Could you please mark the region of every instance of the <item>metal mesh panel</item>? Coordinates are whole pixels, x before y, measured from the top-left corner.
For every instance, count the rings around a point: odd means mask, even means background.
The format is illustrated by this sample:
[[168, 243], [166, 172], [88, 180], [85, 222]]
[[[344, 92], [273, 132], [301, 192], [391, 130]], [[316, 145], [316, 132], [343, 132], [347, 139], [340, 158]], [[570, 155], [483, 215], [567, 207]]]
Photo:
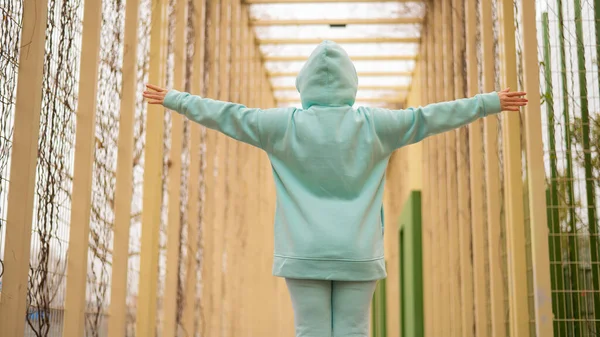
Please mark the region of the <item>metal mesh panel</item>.
[[68, 246], [75, 133], [75, 118], [81, 37], [83, 7], [81, 1], [56, 1], [48, 1], [48, 18], [47, 22], [41, 107], [35, 192], [28, 293], [28, 302], [26, 335], [57, 336], [62, 333], [62, 321], [66, 281], [66, 263]]
[[138, 59], [136, 72], [137, 82], [136, 108], [134, 129], [133, 172], [133, 186], [129, 251], [127, 293], [127, 336], [135, 336], [136, 311], [137, 305], [140, 264], [141, 232], [142, 187], [145, 140], [145, 121], [147, 109], [147, 104], [143, 101], [142, 94], [148, 77], [150, 30], [151, 0], [141, 0], [139, 5], [138, 46]]
[[600, 298], [598, 282], [598, 230], [597, 207], [599, 174], [598, 153], [600, 126], [598, 122], [598, 112], [600, 108], [598, 71], [599, 9], [593, 7], [592, 1], [538, 0], [538, 36], [541, 64], [541, 75], [543, 104], [542, 111], [544, 154], [547, 176], [547, 208], [550, 243], [551, 273], [555, 336], [594, 336], [600, 333]]
[[1, 290], [2, 277], [4, 270], [3, 260], [5, 236], [5, 227], [7, 212], [8, 193], [10, 170], [10, 162], [12, 146], [14, 107], [16, 96], [16, 90], [20, 50], [22, 9], [22, 1], [14, 0], [10, 0], [0, 4], [0, 13], [2, 13], [3, 19], [0, 23], [0, 45], [2, 45], [2, 49], [0, 53], [0, 288]]
[[110, 290], [112, 269], [112, 263], [114, 212], [114, 198], [116, 178], [120, 98], [121, 92], [124, 18], [125, 10], [123, 2], [119, 0], [103, 0], [100, 48], [100, 59], [98, 77], [98, 84], [94, 165], [93, 167], [92, 204], [90, 224], [90, 242], [88, 254], [88, 268], [86, 297], [87, 307], [85, 326], [86, 335], [93, 336], [105, 336], [107, 328], [107, 311], [110, 304]]

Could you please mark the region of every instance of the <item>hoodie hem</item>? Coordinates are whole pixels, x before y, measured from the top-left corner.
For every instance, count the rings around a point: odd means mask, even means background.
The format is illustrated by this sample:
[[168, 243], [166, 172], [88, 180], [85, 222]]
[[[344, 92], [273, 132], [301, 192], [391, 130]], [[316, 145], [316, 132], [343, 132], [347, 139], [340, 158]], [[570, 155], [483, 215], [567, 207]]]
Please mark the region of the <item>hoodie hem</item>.
[[385, 261], [383, 257], [366, 261], [336, 260], [330, 260], [298, 258], [274, 256], [273, 269], [273, 275], [278, 277], [298, 279], [310, 279], [340, 281], [370, 281], [382, 279], [387, 277], [385, 266]]

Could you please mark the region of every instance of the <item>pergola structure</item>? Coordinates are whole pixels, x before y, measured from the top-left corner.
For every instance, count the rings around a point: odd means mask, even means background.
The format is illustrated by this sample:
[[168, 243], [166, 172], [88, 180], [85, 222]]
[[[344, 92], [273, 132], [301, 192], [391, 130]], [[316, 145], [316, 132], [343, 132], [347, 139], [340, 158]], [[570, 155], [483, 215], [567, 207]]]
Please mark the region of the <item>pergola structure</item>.
[[571, 0], [196, 0], [0, 0], [0, 43], [0, 312], [0, 336], [156, 336], [204, 336], [215, 337], [292, 336], [294, 327], [292, 307], [284, 279], [272, 277], [273, 219], [276, 203], [272, 164], [264, 151], [237, 141], [156, 105], [144, 105], [141, 98], [145, 82], [187, 91], [206, 98], [239, 103], [254, 109], [301, 105], [294, 79], [316, 44], [326, 39], [340, 43], [354, 61], [360, 78], [357, 104], [391, 108], [414, 107], [460, 99], [508, 87], [527, 92], [529, 103], [523, 111], [491, 115], [479, 108], [480, 118], [464, 127], [432, 136], [394, 152], [388, 159], [384, 197], [384, 246], [388, 277], [378, 284], [373, 301], [371, 337], [421, 336], [434, 337], [588, 337], [600, 332], [600, 255], [599, 234], [600, 164], [597, 141], [600, 134], [600, 76], [597, 59], [600, 54], [600, 1]]

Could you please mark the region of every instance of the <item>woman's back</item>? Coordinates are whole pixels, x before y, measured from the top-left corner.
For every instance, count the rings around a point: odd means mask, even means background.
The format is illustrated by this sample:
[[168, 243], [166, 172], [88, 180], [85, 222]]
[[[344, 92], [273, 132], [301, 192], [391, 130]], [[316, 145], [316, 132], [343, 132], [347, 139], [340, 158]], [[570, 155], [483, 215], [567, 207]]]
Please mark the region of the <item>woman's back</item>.
[[316, 48], [300, 72], [295, 84], [301, 96], [303, 108], [253, 109], [237, 104], [217, 101], [171, 90], [164, 99], [164, 105], [203, 125], [265, 150], [271, 161], [276, 184], [277, 202], [275, 221], [275, 246], [273, 271], [275, 275], [290, 278], [306, 278], [344, 281], [348, 280], [359, 281], [380, 279], [386, 276], [383, 252], [383, 214], [382, 201], [386, 167], [391, 153], [400, 147], [417, 142], [428, 136], [450, 130], [469, 123], [488, 114], [500, 112], [500, 102], [496, 93], [477, 96], [473, 98], [431, 105], [424, 108], [396, 110], [363, 107], [353, 108], [358, 86], [358, 77], [352, 62], [344, 50], [333, 42], [325, 41]]

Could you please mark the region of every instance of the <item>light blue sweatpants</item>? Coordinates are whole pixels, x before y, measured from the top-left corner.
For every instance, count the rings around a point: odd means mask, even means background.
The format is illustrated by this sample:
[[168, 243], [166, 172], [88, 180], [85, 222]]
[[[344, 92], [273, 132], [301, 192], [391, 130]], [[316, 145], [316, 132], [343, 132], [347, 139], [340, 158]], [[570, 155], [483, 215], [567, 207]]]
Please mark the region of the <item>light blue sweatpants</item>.
[[376, 285], [376, 281], [336, 281], [314, 280], [286, 279], [291, 298], [294, 311], [296, 337], [367, 337], [369, 333], [369, 310]]

